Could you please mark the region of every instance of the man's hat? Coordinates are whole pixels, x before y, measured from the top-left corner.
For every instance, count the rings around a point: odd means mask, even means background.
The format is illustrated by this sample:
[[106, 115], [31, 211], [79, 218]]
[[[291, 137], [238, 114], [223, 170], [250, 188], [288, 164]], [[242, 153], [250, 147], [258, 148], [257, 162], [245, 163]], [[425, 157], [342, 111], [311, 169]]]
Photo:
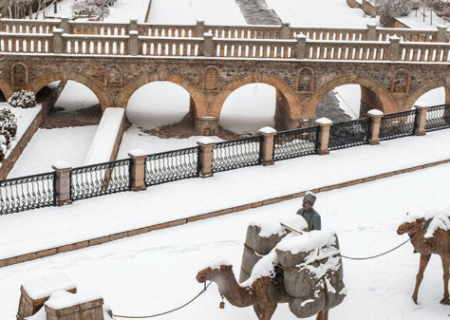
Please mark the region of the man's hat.
[[305, 196], [304, 199], [308, 201], [313, 204], [314, 204], [316, 200], [316, 196], [312, 193], [308, 191]]

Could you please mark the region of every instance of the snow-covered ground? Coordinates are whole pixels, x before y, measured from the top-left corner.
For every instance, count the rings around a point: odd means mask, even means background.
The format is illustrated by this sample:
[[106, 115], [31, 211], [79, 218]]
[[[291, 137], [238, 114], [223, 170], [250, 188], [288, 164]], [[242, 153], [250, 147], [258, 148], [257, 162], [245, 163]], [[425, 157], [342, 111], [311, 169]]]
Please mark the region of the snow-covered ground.
[[433, 12], [426, 8], [421, 7], [417, 11], [413, 10], [407, 17], [398, 17], [397, 19], [411, 28], [416, 29], [431, 29], [436, 30], [438, 25], [444, 25], [449, 26], [450, 23], [441, 18], [433, 11]]
[[[82, 84], [74, 81], [68, 81], [67, 83], [55, 104], [55, 108], [63, 108], [65, 112], [70, 112], [85, 108], [94, 106], [100, 103], [97, 97], [89, 88]], [[51, 83], [51, 87], [56, 87], [59, 82]]]

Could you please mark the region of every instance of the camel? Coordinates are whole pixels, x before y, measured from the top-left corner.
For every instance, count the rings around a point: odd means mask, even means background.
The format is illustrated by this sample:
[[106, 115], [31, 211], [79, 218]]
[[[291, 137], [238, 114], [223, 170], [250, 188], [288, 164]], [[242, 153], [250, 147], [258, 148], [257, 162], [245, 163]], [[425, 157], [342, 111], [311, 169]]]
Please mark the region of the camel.
[[420, 253], [420, 264], [419, 271], [416, 277], [416, 283], [412, 299], [417, 305], [419, 287], [423, 279], [424, 272], [432, 254], [437, 254], [441, 257], [443, 269], [444, 291], [444, 295], [440, 302], [441, 304], [450, 305], [450, 300], [449, 295], [448, 284], [450, 276], [450, 236], [449, 231], [441, 229], [436, 229], [432, 237], [428, 238], [424, 236], [430, 221], [423, 218], [420, 218], [410, 223], [408, 222], [404, 223], [398, 227], [397, 233], [400, 235], [408, 233], [416, 252]]
[[[242, 308], [243, 307], [253, 306], [255, 312], [259, 320], [270, 320], [277, 307], [277, 303], [287, 303], [292, 299], [287, 293], [284, 286], [281, 272], [277, 272], [277, 276], [273, 278], [265, 276], [257, 279], [248, 287], [242, 286], [238, 283], [232, 269], [232, 265], [220, 265], [220, 268], [213, 269], [209, 267], [202, 270], [197, 274], [197, 281], [203, 283], [207, 281], [211, 281], [217, 283], [220, 295], [226, 298], [228, 302], [234, 306]], [[328, 320], [328, 310], [323, 310], [318, 313], [316, 320]]]

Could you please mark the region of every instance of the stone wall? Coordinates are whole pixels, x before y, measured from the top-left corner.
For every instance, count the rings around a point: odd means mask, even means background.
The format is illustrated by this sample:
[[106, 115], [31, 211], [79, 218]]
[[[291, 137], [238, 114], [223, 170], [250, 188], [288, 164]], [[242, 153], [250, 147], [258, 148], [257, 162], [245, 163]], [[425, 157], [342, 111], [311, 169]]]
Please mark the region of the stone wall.
[[374, 5], [371, 3], [364, 0], [362, 2], [361, 8], [365, 13], [373, 18], [375, 18], [377, 15], [377, 11]]
[[361, 4], [355, 0], [346, 0], [347, 5], [351, 8], [361, 8]]

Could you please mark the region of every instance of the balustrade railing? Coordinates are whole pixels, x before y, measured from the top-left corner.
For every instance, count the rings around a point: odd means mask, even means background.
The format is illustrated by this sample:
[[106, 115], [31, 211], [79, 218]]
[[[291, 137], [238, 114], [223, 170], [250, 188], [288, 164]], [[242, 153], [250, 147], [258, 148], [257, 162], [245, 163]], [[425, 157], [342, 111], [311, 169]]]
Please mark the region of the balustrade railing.
[[419, 45], [411, 43], [403, 43], [400, 48], [398, 60], [400, 61], [421, 62], [450, 62], [450, 46], [446, 45], [431, 43], [424, 45]]
[[388, 140], [397, 138], [401, 137], [414, 135], [415, 131], [415, 125], [417, 110], [411, 110], [402, 112], [384, 115], [381, 121], [379, 140]]
[[333, 41], [367, 41], [366, 37], [367, 29], [362, 29], [328, 28], [291, 28], [291, 32], [290, 36], [293, 40], [298, 35], [302, 34], [306, 36], [310, 40]]
[[296, 42], [291, 40], [278, 40], [266, 42], [250, 40], [242, 40], [238, 39], [228, 40], [217, 39], [213, 41], [214, 46], [213, 57], [252, 58], [264, 58], [287, 59], [295, 58], [295, 48]]
[[261, 149], [262, 137], [255, 137], [237, 140], [218, 143], [213, 147], [212, 171], [213, 173], [231, 170], [244, 167], [253, 166], [261, 164]]
[[0, 215], [38, 208], [56, 205], [55, 190], [55, 182], [56, 176], [55, 172], [36, 175], [0, 181]]
[[146, 186], [156, 185], [167, 182], [197, 177], [199, 176], [199, 147], [193, 147], [195, 148], [190, 148], [155, 154], [150, 155], [146, 158], [145, 165], [145, 182]]
[[91, 35], [114, 36], [124, 36], [129, 34], [129, 29], [130, 23], [113, 23], [103, 24], [88, 22], [69, 22], [70, 29], [70, 33], [76, 35], [76, 34], [87, 35]]
[[[138, 31], [139, 35], [147, 37], [164, 37], [173, 38], [171, 37], [180, 38], [188, 38], [195, 37], [195, 26], [189, 25], [162, 25], [142, 24], [138, 24]], [[197, 36], [203, 36], [202, 34]]]
[[38, 35], [16, 34], [5, 34], [0, 36], [0, 52], [7, 53], [53, 53], [53, 35]]
[[116, 37], [98, 36], [82, 37], [84, 36], [65, 35], [63, 38], [63, 46], [64, 50], [63, 53], [68, 54], [82, 54], [105, 55], [129, 55], [129, 50], [128, 45], [129, 37]]
[[70, 174], [71, 184], [71, 199], [74, 200], [84, 199], [109, 194], [131, 190], [131, 176], [130, 172], [131, 168], [131, 159], [125, 159], [106, 163], [87, 166], [72, 169]]
[[8, 33], [21, 34], [52, 34], [55, 28], [59, 28], [60, 20], [42, 20], [20, 19], [0, 19], [0, 32]]
[[331, 60], [365, 60], [376, 61], [389, 60], [389, 43], [353, 42], [342, 42], [320, 41], [308, 41], [306, 44], [306, 59]]
[[302, 129], [280, 132], [275, 136], [274, 141], [274, 152], [273, 157], [275, 161], [305, 156], [315, 154], [317, 154], [317, 148], [319, 133], [319, 129], [318, 125], [313, 127], [303, 128]]
[[172, 38], [162, 38], [140, 37], [139, 40], [139, 55], [148, 56], [169, 56], [194, 57], [202, 55], [202, 47], [203, 39], [181, 39], [175, 40]]
[[450, 104], [445, 104], [447, 105], [442, 105], [430, 107], [427, 113], [425, 130], [428, 132], [430, 131], [434, 131], [443, 129], [450, 128]]
[[[438, 31], [434, 30], [415, 30], [411, 29], [389, 28], [384, 28], [380, 29], [377, 29], [377, 36], [376, 41], [389, 41], [390, 38], [395, 36], [400, 37], [402, 41], [409, 42], [437, 42]], [[448, 37], [446, 34], [446, 42], [448, 42]]]
[[330, 136], [328, 146], [329, 150], [336, 150], [362, 145], [369, 143], [369, 132], [371, 120], [370, 118], [363, 118], [347, 122], [337, 123], [333, 124], [330, 129]]
[[206, 26], [205, 31], [212, 34], [214, 38], [225, 39], [282, 39], [281, 30], [283, 30], [279, 27], [269, 26], [264, 26]]

